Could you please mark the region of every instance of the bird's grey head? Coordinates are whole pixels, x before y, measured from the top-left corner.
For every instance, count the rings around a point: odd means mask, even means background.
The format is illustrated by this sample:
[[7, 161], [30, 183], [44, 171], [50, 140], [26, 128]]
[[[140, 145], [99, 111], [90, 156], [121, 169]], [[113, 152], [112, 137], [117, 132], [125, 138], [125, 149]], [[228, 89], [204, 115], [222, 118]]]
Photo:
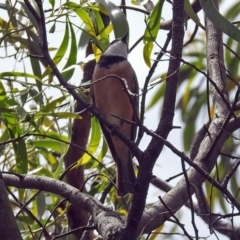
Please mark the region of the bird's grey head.
[[105, 56], [117, 56], [122, 57], [126, 59], [127, 59], [128, 53], [128, 46], [127, 41], [128, 33], [127, 33], [121, 38], [119, 38], [110, 43], [110, 44], [103, 54]]

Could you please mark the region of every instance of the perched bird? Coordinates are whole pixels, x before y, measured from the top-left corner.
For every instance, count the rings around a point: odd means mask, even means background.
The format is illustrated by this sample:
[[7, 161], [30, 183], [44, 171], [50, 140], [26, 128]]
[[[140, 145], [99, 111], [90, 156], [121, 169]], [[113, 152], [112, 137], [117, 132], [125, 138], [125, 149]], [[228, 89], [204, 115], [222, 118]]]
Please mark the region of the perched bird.
[[[138, 114], [138, 84], [135, 72], [127, 59], [128, 55], [128, 47], [127, 42], [128, 32], [123, 37], [115, 40], [111, 43], [102, 55], [95, 67], [92, 79], [91, 90], [91, 96], [96, 107], [103, 116], [111, 123], [119, 127], [120, 131], [133, 141], [135, 140], [137, 127], [133, 124], [131, 122], [135, 121], [134, 108]], [[119, 196], [124, 196], [129, 193], [133, 193], [134, 189], [135, 177], [132, 160], [133, 156], [128, 146], [117, 136], [112, 134], [110, 130], [100, 122], [102, 131], [107, 142], [113, 158], [115, 160], [117, 168], [117, 179], [116, 184], [118, 189], [117, 194]], [[121, 80], [115, 77], [108, 77], [100, 81], [97, 80], [111, 74], [113, 74], [125, 79], [127, 83], [128, 90], [136, 96], [132, 96], [134, 105], [132, 104]]]

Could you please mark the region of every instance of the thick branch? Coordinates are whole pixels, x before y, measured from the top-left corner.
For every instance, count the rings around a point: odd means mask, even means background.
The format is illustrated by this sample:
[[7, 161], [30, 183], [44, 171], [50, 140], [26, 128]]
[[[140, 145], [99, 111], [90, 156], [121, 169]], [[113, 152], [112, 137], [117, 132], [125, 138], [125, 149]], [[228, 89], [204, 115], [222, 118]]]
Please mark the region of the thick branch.
[[2, 175], [1, 171], [0, 173], [0, 201], [1, 205], [0, 218], [0, 224], [1, 228], [0, 235], [0, 239], [14, 239], [18, 240], [22, 239], [21, 235], [19, 230], [15, 219], [13, 214], [9, 200], [7, 196], [7, 194]]
[[123, 227], [123, 223], [120, 217], [114, 212], [103, 206], [99, 201], [88, 195], [80, 192], [79, 190], [59, 180], [53, 179], [48, 177], [29, 175], [18, 175], [3, 174], [4, 182], [6, 186], [13, 186], [18, 188], [31, 189], [36, 189], [56, 194], [66, 199], [70, 202], [84, 209], [92, 215], [94, 223], [104, 240], [113, 239], [119, 235], [119, 231]]
[[[184, 23], [184, 11], [183, 0], [175, 0], [173, 3], [173, 13], [172, 36], [172, 52], [171, 50], [172, 57], [170, 60], [168, 72], [168, 79], [166, 82], [166, 89], [161, 120], [158, 127], [156, 132], [165, 139], [168, 135], [172, 128], [172, 123], [174, 114], [176, 93], [180, 63], [180, 61], [182, 54], [182, 50], [184, 31], [183, 27]], [[138, 225], [145, 207], [145, 203], [149, 186], [152, 176], [152, 170], [155, 163], [165, 143], [155, 138], [153, 138], [147, 149], [143, 155], [140, 162], [139, 170], [139, 174], [137, 179], [131, 207], [130, 212], [128, 218], [128, 223], [124, 235], [123, 239], [136, 239], [137, 235], [136, 230], [137, 232]]]
[[[226, 80], [223, 65], [221, 31], [215, 28], [209, 21], [207, 26], [212, 28], [208, 36], [208, 41], [211, 41], [211, 46], [207, 53], [210, 54], [208, 57], [211, 70], [209, 70], [210, 78], [214, 81], [215, 85], [220, 91], [222, 95], [215, 89], [213, 89], [213, 103], [216, 110], [217, 114], [210, 125], [208, 131], [208, 135], [205, 137], [200, 145], [197, 155], [194, 161], [199, 167], [208, 173], [211, 172], [217, 160], [219, 154], [219, 150], [223, 145], [229, 135], [225, 132], [222, 131], [222, 127], [230, 126], [226, 120], [229, 111], [226, 101], [228, 102], [228, 97], [226, 89]], [[164, 202], [171, 210], [175, 212], [185, 204], [189, 198], [187, 191], [188, 187], [192, 195], [197, 187], [198, 189], [206, 179], [203, 174], [200, 174], [194, 167], [190, 167], [187, 172], [188, 181], [191, 183], [191, 186], [187, 186], [185, 178], [181, 179], [178, 184], [163, 197]], [[161, 203], [157, 203], [145, 212], [142, 221], [145, 217], [149, 219], [145, 223], [147, 225], [146, 231], [151, 230], [164, 223], [165, 220], [170, 217], [170, 213], [166, 213], [166, 209]], [[235, 203], [234, 204], [239, 210], [240, 208], [239, 204], [235, 200], [233, 196], [229, 195]], [[212, 49], [216, 50], [213, 52], [210, 50]], [[220, 187], [224, 190], [223, 186]], [[238, 119], [234, 120], [238, 122]]]
[[[159, 202], [157, 202], [152, 206], [148, 209], [144, 211], [139, 228], [139, 232], [145, 227], [143, 231], [145, 233], [149, 232], [163, 224], [170, 215], [166, 210], [164, 206]], [[168, 191], [163, 198], [165, 203], [172, 209], [176, 211], [182, 207], [188, 201], [188, 197], [186, 193], [186, 186], [184, 178], [179, 181], [179, 183], [173, 188], [171, 190], [167, 184], [161, 184], [164, 191]], [[224, 130], [224, 133], [219, 140], [218, 148], [221, 148], [224, 142], [226, 141], [230, 134], [239, 129], [238, 121], [240, 120], [240, 116], [237, 116], [237, 119], [233, 119], [229, 122]], [[200, 186], [206, 179], [203, 174], [196, 172], [193, 165], [188, 171], [189, 181]], [[211, 171], [215, 163], [214, 158], [217, 159], [219, 153], [217, 150], [211, 155], [214, 156], [208, 159], [212, 159], [212, 163], [207, 164], [207, 162], [203, 160], [195, 162], [199, 167], [203, 167], [207, 170]], [[201, 146], [203, 146], [208, 144], [208, 148], [210, 148], [210, 144], [206, 138]], [[198, 159], [201, 153], [202, 147], [199, 150], [199, 154]], [[224, 234], [228, 235], [227, 233]]]
[[[205, 221], [205, 223], [209, 225], [209, 221], [210, 217], [209, 217], [211, 214], [211, 222], [213, 222], [214, 223], [210, 226], [215, 230], [229, 237], [232, 239], [236, 240], [240, 238], [240, 225], [238, 226], [234, 226], [234, 229], [231, 222], [224, 219], [219, 219], [219, 216], [215, 215], [212, 213], [210, 211], [207, 207], [207, 203], [202, 207], [198, 204], [194, 202], [193, 205], [193, 209], [195, 213]], [[157, 178], [153, 178], [151, 182], [154, 186], [166, 192], [170, 191], [172, 188], [169, 184], [162, 180]], [[189, 202], [190, 201], [186, 202], [185, 206], [191, 210], [191, 207]], [[147, 216], [148, 220], [145, 220], [146, 222], [151, 220], [149, 215]], [[199, 201], [200, 203], [203, 201]], [[144, 214], [143, 219], [145, 216]], [[237, 236], [237, 238], [234, 237]], [[207, 212], [202, 212], [205, 211]]]
[[[219, 121], [223, 121], [227, 116], [229, 111], [223, 99], [223, 98], [229, 102], [228, 96], [228, 92], [226, 87], [226, 71], [224, 66], [223, 51], [222, 35], [222, 31], [215, 26], [206, 16], [205, 19], [206, 31], [207, 41], [206, 48], [207, 62], [208, 72], [210, 79], [212, 79], [221, 93], [221, 95], [218, 93], [215, 87], [211, 85], [211, 93], [213, 100], [214, 109], [216, 118], [219, 118]], [[213, 2], [218, 10], [218, 1], [214, 0]]]

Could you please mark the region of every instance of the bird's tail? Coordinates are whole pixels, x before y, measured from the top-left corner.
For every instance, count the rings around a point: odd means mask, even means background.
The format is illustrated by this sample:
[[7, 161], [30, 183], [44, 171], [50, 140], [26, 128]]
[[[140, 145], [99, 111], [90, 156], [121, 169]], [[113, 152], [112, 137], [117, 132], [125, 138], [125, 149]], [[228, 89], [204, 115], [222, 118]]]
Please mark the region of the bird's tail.
[[132, 162], [132, 160], [130, 157], [126, 165], [121, 163], [123, 162], [121, 161], [117, 161], [118, 163], [117, 182], [117, 189], [118, 187], [117, 195], [121, 197], [126, 195], [129, 193], [133, 194], [135, 186], [135, 181], [136, 179]]

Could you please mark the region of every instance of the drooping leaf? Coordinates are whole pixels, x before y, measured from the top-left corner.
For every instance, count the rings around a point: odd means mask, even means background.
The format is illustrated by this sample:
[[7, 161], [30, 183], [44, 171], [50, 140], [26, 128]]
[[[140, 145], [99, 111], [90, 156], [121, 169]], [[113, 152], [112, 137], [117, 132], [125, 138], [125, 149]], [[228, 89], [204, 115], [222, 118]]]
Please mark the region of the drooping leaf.
[[82, 8], [77, 4], [73, 2], [68, 2], [63, 5], [66, 6], [73, 10], [80, 18], [84, 23], [85, 25], [87, 30], [91, 35], [96, 36], [95, 31], [92, 20], [91, 19], [87, 11], [85, 10], [87, 9]]
[[109, 1], [103, 0], [96, 0], [96, 2], [100, 4], [107, 10], [108, 14], [108, 15], [113, 26], [113, 27], [115, 38], [119, 38], [123, 36], [126, 32], [129, 32], [129, 28], [128, 23], [124, 14], [116, 5]]
[[104, 45], [108, 46], [109, 44], [109, 40], [108, 35], [103, 22], [101, 16], [98, 11], [94, 11], [96, 20], [96, 22], [98, 29], [99, 34], [101, 37], [101, 41], [102, 41]]
[[[66, 63], [64, 67], [63, 66], [63, 70], [66, 69], [71, 66], [75, 64], [76, 64], [77, 56], [77, 45], [75, 33], [71, 23], [69, 21], [68, 25], [69, 24], [71, 35], [71, 39], [69, 55]], [[70, 80], [74, 72], [75, 68], [73, 68], [69, 70], [63, 72], [62, 75], [66, 81]]]
[[92, 117], [91, 120], [91, 135], [89, 144], [87, 150], [87, 154], [86, 152], [78, 162], [78, 166], [88, 163], [91, 159], [92, 157], [88, 154], [89, 152], [92, 156], [96, 152], [99, 146], [101, 138], [101, 132], [99, 123], [96, 117]]
[[25, 92], [22, 92], [20, 96], [21, 100], [22, 106], [24, 106], [27, 100], [28, 96], [28, 91], [23, 91]]
[[165, 0], [159, 0], [155, 6], [152, 12], [148, 17], [148, 19], [146, 29], [144, 33], [143, 39], [144, 45], [143, 53], [145, 62], [148, 67], [151, 67], [151, 63], [150, 59], [154, 41], [156, 40], [157, 35], [159, 31], [161, 18], [162, 9], [164, 1]]
[[55, 0], [49, 0], [50, 5], [51, 3], [52, 9], [54, 9], [55, 5]]
[[221, 15], [217, 9], [216, 9], [211, 0], [200, 0], [201, 5], [203, 9], [207, 16], [216, 27], [220, 29], [226, 34], [230, 37], [232, 38], [236, 41], [240, 43], [240, 30], [226, 19], [226, 18]]
[[[57, 66], [60, 61], [61, 61], [65, 54], [67, 50], [69, 41], [69, 28], [67, 23], [66, 22], [65, 27], [64, 36], [60, 46], [57, 51], [54, 57], [53, 58], [54, 63], [55, 63]], [[50, 67], [48, 67], [43, 74], [42, 77], [44, 77], [50, 74], [51, 74], [52, 71]]]
[[148, 110], [154, 106], [163, 96], [165, 91], [166, 85], [166, 84], [164, 81], [163, 84], [160, 85], [152, 97], [150, 101], [147, 105], [146, 110]]
[[108, 146], [104, 138], [103, 137], [103, 142], [99, 155], [98, 154], [97, 159], [100, 161], [98, 162], [99, 161], [94, 161], [93, 166], [92, 164], [92, 168], [94, 168], [98, 166], [100, 164], [98, 163], [103, 161], [102, 160], [105, 156], [108, 150]]
[[25, 17], [28, 18], [31, 23], [32, 23], [36, 30], [37, 28], [38, 30], [38, 24], [35, 18], [32, 13], [28, 8], [24, 2], [20, 1], [19, 2], [24, 10], [24, 12], [27, 16]]
[[150, 60], [152, 50], [153, 48], [153, 43], [152, 41], [148, 41], [144, 46], [143, 51], [144, 60], [147, 66], [150, 67], [151, 67], [151, 58]]
[[69, 41], [69, 27], [67, 23], [66, 23], [65, 27], [64, 36], [62, 41], [60, 47], [59, 47], [57, 52], [53, 58], [53, 62], [54, 60], [55, 64], [57, 64], [61, 61], [67, 50], [68, 45]]
[[147, 0], [131, 0], [131, 3], [138, 6], [140, 5], [141, 6], [147, 3], [149, 1]]
[[29, 93], [30, 95], [36, 103], [36, 104], [41, 105], [43, 102], [42, 96], [35, 88], [31, 88], [30, 90], [29, 88]]
[[0, 83], [0, 102], [2, 102], [7, 98], [5, 88], [1, 80]]
[[21, 138], [18, 142], [17, 147], [16, 164], [16, 169], [17, 173], [26, 174], [28, 169], [28, 164], [27, 151], [25, 142], [23, 138]]
[[62, 173], [64, 171], [64, 167], [63, 162], [64, 158], [62, 157], [61, 157], [58, 162], [58, 165], [56, 170], [53, 174], [53, 178], [58, 179], [56, 178], [60, 178], [59, 177]]
[[[40, 63], [39, 59], [37, 59], [34, 57], [30, 57], [30, 62], [32, 67], [33, 73], [33, 74], [37, 76], [41, 79], [41, 74], [42, 76], [41, 70]], [[35, 50], [36, 49], [32, 49], [32, 44], [30, 44], [32, 42], [31, 37], [31, 36], [35, 38], [35, 41], [37, 44], [38, 40], [37, 38], [36, 40], [36, 36], [37, 37], [35, 33], [32, 32], [34, 31], [28, 30], [26, 31], [28, 38], [29, 42], [29, 50], [31, 55]], [[42, 89], [42, 82], [36, 80], [36, 84], [38, 88], [38, 89], [41, 93]], [[41, 57], [40, 55], [39, 57]], [[44, 62], [43, 60], [42, 62]], [[39, 49], [39, 46], [38, 47]], [[41, 53], [41, 50], [40, 51]]]
[[29, 140], [28, 143], [38, 148], [51, 149], [57, 152], [62, 153], [66, 151], [66, 147], [67, 147], [66, 143], [64, 143], [60, 141], [52, 139], [47, 139], [47, 138], [45, 139]]
[[63, 96], [62, 96], [52, 101], [44, 106], [41, 110], [41, 111], [45, 112], [49, 112], [53, 110], [54, 110], [55, 107], [59, 104], [63, 102], [63, 101], [69, 96], [65, 95]]
[[35, 80], [41, 81], [41, 80], [38, 76], [31, 74], [23, 72], [4, 72], [0, 73], [0, 78], [7, 77], [23, 77], [37, 79]]
[[189, 121], [186, 125], [184, 129], [183, 138], [184, 142], [183, 140], [184, 146], [184, 151], [189, 151], [194, 137], [195, 135], [195, 122], [193, 121]]
[[79, 115], [75, 113], [71, 112], [55, 112], [49, 113], [41, 112], [41, 111], [39, 112], [34, 114], [34, 118], [36, 118], [36, 119], [43, 116], [49, 116], [58, 118], [62, 118], [66, 119], [70, 118], [75, 119], [81, 119], [83, 118]]
[[194, 12], [189, 0], [184, 0], [184, 9], [188, 16], [199, 26], [203, 28], [204, 28], [199, 19], [196, 13]]
[[41, 191], [40, 193], [39, 191], [39, 195], [38, 193], [36, 197], [36, 202], [38, 214], [38, 217], [40, 220], [45, 212], [46, 208], [46, 203], [45, 199], [46, 201], [45, 195], [43, 191]]
[[102, 42], [95, 36], [90, 34], [89, 32], [84, 29], [80, 27], [78, 28], [81, 29], [82, 32], [79, 44], [81, 45], [78, 45], [84, 47], [89, 43], [86, 41], [90, 39], [93, 40], [94, 43], [103, 50], [106, 49], [107, 46]]
[[56, 23], [55, 21], [49, 31], [49, 33], [54, 33], [56, 28]]
[[15, 111], [11, 110], [9, 111], [11, 112], [4, 111], [2, 114], [2, 115], [4, 118], [4, 122], [11, 125], [14, 125], [18, 123], [17, 114]]

